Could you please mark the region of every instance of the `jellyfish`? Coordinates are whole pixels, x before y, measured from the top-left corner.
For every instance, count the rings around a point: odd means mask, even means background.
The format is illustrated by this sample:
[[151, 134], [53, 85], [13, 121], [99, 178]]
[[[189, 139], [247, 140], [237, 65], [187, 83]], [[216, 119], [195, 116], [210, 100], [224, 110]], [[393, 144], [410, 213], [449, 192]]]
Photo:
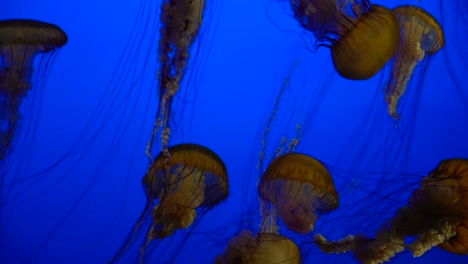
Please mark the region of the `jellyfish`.
[[258, 233], [256, 236], [247, 230], [243, 230], [234, 236], [228, 243], [222, 254], [216, 257], [215, 264], [235, 264], [242, 263], [265, 264], [275, 263], [294, 264], [300, 264], [300, 254], [299, 249], [293, 241], [281, 235], [272, 233]]
[[360, 1], [328, 0], [290, 0], [290, 4], [296, 20], [307, 30], [313, 33], [319, 45], [330, 46], [333, 63], [337, 72], [344, 78], [355, 80], [368, 79], [377, 73], [393, 55], [398, 45], [399, 37], [398, 23], [394, 14], [385, 7], [370, 4], [369, 0]]
[[[413, 192], [406, 206], [399, 209], [394, 217], [384, 222], [380, 230], [375, 233], [375, 238], [368, 238], [362, 235], [353, 236], [351, 235], [335, 242], [328, 241], [322, 236], [318, 234], [314, 237], [314, 241], [322, 251], [329, 253], [343, 253], [351, 250], [356, 259], [365, 263], [379, 263], [387, 261], [396, 254], [406, 249], [412, 252], [413, 257], [419, 257], [432, 248], [436, 246], [451, 253], [457, 254], [468, 255], [468, 172], [468, 159], [455, 159], [442, 160], [435, 169], [427, 176], [422, 179], [420, 187]], [[413, 239], [408, 242], [408, 238]]]
[[228, 192], [227, 172], [224, 163], [216, 154], [207, 148], [196, 144], [180, 144], [170, 147], [168, 150], [170, 157], [167, 161], [164, 154], [158, 155], [142, 180], [147, 199], [147, 204], [143, 213], [123, 247], [119, 251], [111, 262], [119, 261], [124, 253], [132, 246], [136, 237], [145, 223], [149, 222], [145, 234], [139, 253], [140, 262], [144, 262], [145, 255], [149, 244], [154, 240], [162, 240], [171, 236], [175, 231], [188, 228], [193, 224], [198, 214], [197, 210], [208, 210], [227, 198]]
[[12, 145], [19, 122], [21, 119], [20, 107], [32, 85], [31, 78], [34, 72], [33, 62], [35, 54], [52, 52], [63, 46], [67, 41], [67, 35], [58, 27], [48, 23], [33, 20], [19, 19], [7, 20], [0, 21], [0, 128], [0, 161], [5, 159], [8, 154], [11, 150]]
[[154, 136], [160, 132], [161, 148], [166, 154], [169, 137], [171, 133], [169, 126], [169, 119], [173, 97], [176, 93], [184, 76], [190, 55], [189, 50], [198, 34], [199, 29], [201, 25], [203, 12], [205, 5], [205, 0], [195, 0], [193, 1], [179, 0], [167, 1], [162, 2], [160, 19], [161, 23], [159, 44], [158, 49], [158, 62], [160, 65], [157, 75], [159, 90], [159, 105], [155, 123], [151, 138], [147, 147], [147, 155], [151, 156], [150, 151]]
[[[338, 197], [335, 190], [333, 180], [325, 167], [318, 161], [304, 154], [290, 153], [281, 156], [273, 160], [267, 168], [260, 181], [258, 188], [258, 193], [261, 198], [275, 207], [279, 217], [287, 228], [299, 234], [305, 234], [313, 231], [315, 222], [318, 214], [328, 212], [338, 207]], [[264, 225], [259, 231], [268, 230]], [[270, 232], [276, 232], [269, 227]]]
[[411, 78], [414, 68], [428, 55], [432, 55], [444, 46], [444, 38], [442, 30], [438, 22], [428, 13], [419, 7], [406, 5], [394, 8], [392, 11], [397, 17], [400, 25], [400, 43], [394, 56], [390, 82], [387, 87], [385, 93], [385, 100], [388, 106], [388, 114], [395, 119], [399, 118], [397, 111], [398, 102], [400, 98], [404, 93], [408, 82]]

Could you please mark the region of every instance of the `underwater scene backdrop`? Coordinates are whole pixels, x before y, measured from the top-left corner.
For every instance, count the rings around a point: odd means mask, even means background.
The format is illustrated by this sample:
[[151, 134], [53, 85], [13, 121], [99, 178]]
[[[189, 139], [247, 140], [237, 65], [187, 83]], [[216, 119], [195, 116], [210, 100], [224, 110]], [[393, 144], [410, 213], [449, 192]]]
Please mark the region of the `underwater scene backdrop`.
[[[183, 19], [181, 30], [194, 33], [183, 38], [195, 41], [179, 54], [174, 44], [169, 48], [160, 47], [164, 35], [168, 43], [178, 43], [166, 22], [181, 13], [190, 18], [197, 17], [182, 7], [200, 1], [107, 1], [15, 0], [2, 3], [0, 19], [32, 19], [57, 25], [67, 34], [67, 43], [50, 54], [34, 56], [31, 88], [19, 104], [21, 117], [7, 120], [17, 126], [11, 145], [2, 140], [0, 199], [0, 263], [210, 263], [228, 261], [221, 254], [228, 251], [228, 242], [237, 234], [249, 238], [267, 230], [289, 238], [300, 249], [293, 262], [300, 258], [302, 263], [353, 263], [360, 258], [358, 244], [343, 254], [328, 254], [322, 251], [347, 251], [345, 245], [324, 242], [320, 236], [334, 242], [349, 235], [361, 236], [363, 243], [379, 241], [383, 229], [410, 234], [395, 245], [400, 248], [390, 260], [395, 263], [465, 263], [468, 258], [431, 245], [421, 257], [413, 258], [415, 242], [422, 236], [413, 227], [424, 221], [397, 218], [428, 194], [425, 214], [428, 218], [439, 213], [438, 197], [452, 197], [439, 188], [436, 196], [418, 189], [422, 181], [443, 159], [468, 158], [468, 54], [468, 1], [414, 0], [371, 1], [390, 9], [404, 5], [412, 5], [424, 9], [434, 21], [423, 25], [424, 29], [438, 23], [444, 37], [437, 50], [408, 58], [400, 48], [375, 75], [359, 78], [337, 65], [333, 43], [350, 33], [342, 29], [362, 25], [356, 18], [362, 10], [343, 8], [341, 15], [351, 15], [343, 20], [311, 22], [299, 18], [315, 11], [299, 5], [308, 1], [264, 0], [207, 0], [197, 27]], [[311, 226], [290, 226], [286, 215], [276, 223], [276, 213], [257, 196], [257, 186], [261, 186], [263, 198], [274, 204], [281, 192], [276, 185], [270, 188], [266, 181], [281, 181], [267, 169], [270, 176], [260, 180], [268, 165], [279, 155], [293, 152], [311, 156], [328, 171], [337, 200], [328, 205], [323, 201], [311, 206], [317, 213]], [[205, 175], [193, 173], [202, 169], [193, 168], [189, 175], [196, 174], [192, 181], [205, 181], [203, 186], [223, 186], [223, 190], [213, 190], [191, 210], [189, 224], [177, 218], [179, 227], [168, 231], [155, 224], [158, 214], [150, 210], [165, 198], [155, 193], [163, 187], [147, 183], [168, 172], [154, 172], [150, 166], [165, 158], [175, 158], [182, 147], [169, 147], [187, 143], [201, 145], [187, 149], [209, 160], [212, 171]], [[170, 58], [182, 58], [183, 75], [177, 77], [178, 66], [171, 66], [166, 74], [176, 76], [178, 89], [161, 88], [162, 64]], [[419, 33], [418, 22], [410, 25], [406, 39], [401, 25], [399, 47], [406, 40], [420, 51], [438, 34], [423, 35], [416, 44], [410, 40]], [[401, 79], [409, 79], [395, 110], [388, 106], [390, 87]], [[466, 195], [450, 200], [465, 201], [451, 220], [465, 225]], [[379, 46], [361, 49], [364, 58], [394, 40], [381, 41]], [[12, 44], [2, 44], [2, 65], [7, 64]], [[333, 28], [307, 28], [314, 23], [340, 26], [333, 32]], [[396, 63], [408, 63], [414, 61], [412, 74]], [[169, 168], [175, 175], [193, 164]], [[196, 185], [183, 182], [182, 187], [197, 193]], [[354, 41], [369, 41], [370, 37], [357, 34]], [[367, 1], [351, 1], [368, 10]], [[8, 135], [10, 126], [3, 123], [0, 129]], [[278, 207], [279, 214], [288, 213], [289, 208]], [[170, 15], [160, 19], [161, 9]], [[456, 187], [450, 189], [466, 191], [466, 186]]]

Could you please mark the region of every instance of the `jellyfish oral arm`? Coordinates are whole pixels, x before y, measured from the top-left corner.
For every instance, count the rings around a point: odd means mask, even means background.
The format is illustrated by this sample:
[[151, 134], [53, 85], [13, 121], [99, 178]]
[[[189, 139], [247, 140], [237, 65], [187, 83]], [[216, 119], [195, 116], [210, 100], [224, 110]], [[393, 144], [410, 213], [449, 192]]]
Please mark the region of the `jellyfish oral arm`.
[[[398, 120], [397, 107], [398, 101], [404, 93], [406, 89], [407, 84], [411, 77], [414, 70], [418, 63], [424, 59], [425, 54], [423, 50], [419, 48], [419, 43], [412, 43], [411, 47], [415, 50], [411, 52], [404, 50], [399, 50], [396, 52], [393, 64], [393, 69], [391, 75], [391, 80], [386, 90], [385, 94], [385, 100], [388, 106], [388, 114], [394, 118]], [[409, 54], [405, 56], [403, 54]]]
[[308, 233], [314, 229], [314, 224], [317, 218], [317, 215], [311, 211], [307, 210], [302, 204], [298, 204], [297, 200], [293, 197], [284, 197], [278, 201], [278, 213], [281, 219], [288, 228], [298, 233]]
[[278, 198], [276, 204], [278, 214], [285, 225], [290, 229], [298, 233], [308, 233], [314, 230], [314, 224], [317, 219], [317, 215], [315, 214], [315, 210], [319, 205], [317, 204], [320, 196], [314, 190], [310, 183], [302, 183], [290, 181], [277, 180], [276, 185], [279, 192]]
[[159, 204], [154, 207], [152, 214], [153, 223], [156, 232], [155, 237], [162, 238], [169, 236], [177, 229], [185, 229], [191, 225], [197, 215], [196, 209], [201, 205], [205, 198], [204, 190], [205, 186], [205, 178], [203, 172], [198, 170], [185, 167], [180, 167], [171, 173], [168, 186], [162, 192], [159, 200]]
[[19, 108], [22, 102], [31, 86], [31, 78], [33, 71], [33, 62], [34, 50], [25, 45], [0, 45], [0, 161], [4, 158], [11, 149], [11, 145], [15, 135], [21, 115]]

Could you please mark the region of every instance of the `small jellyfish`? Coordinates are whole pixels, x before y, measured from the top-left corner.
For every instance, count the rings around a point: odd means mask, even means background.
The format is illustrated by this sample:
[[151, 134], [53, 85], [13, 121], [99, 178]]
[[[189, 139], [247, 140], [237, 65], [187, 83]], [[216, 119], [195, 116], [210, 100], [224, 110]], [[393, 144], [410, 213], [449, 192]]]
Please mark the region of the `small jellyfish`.
[[[173, 146], [168, 149], [169, 157], [162, 153], [158, 155], [142, 180], [147, 199], [147, 204], [144, 211], [124, 245], [111, 261], [118, 261], [132, 246], [137, 235], [141, 233], [141, 229], [146, 229], [139, 253], [140, 262], [144, 262], [147, 246], [154, 240], [160, 240], [171, 236], [176, 230], [185, 229], [192, 225], [197, 216], [197, 209], [208, 210], [227, 198], [228, 192], [227, 172], [224, 163], [216, 154], [207, 148], [196, 144], [181, 144]], [[149, 226], [143, 226], [148, 222]]]
[[[385, 222], [379, 231], [375, 232], [375, 238], [367, 238], [361, 235], [347, 237], [335, 242], [330, 242], [320, 235], [315, 235], [314, 240], [321, 250], [328, 253], [344, 253], [350, 250], [358, 261], [366, 263], [378, 263], [389, 261], [391, 257], [407, 248], [412, 252], [413, 257], [419, 257], [435, 246], [455, 254], [468, 254], [468, 159], [448, 159], [440, 162], [438, 166], [427, 176], [422, 179], [421, 186], [415, 190], [409, 200], [408, 205], [399, 209], [394, 217]], [[404, 241], [409, 238], [413, 238], [410, 243]]]
[[397, 111], [398, 101], [405, 91], [408, 82], [411, 78], [414, 68], [424, 59], [426, 54], [431, 55], [438, 51], [444, 44], [444, 38], [442, 30], [439, 24], [429, 13], [418, 7], [406, 5], [397, 7], [391, 11], [397, 16], [400, 26], [400, 43], [394, 56], [390, 82], [387, 87], [385, 93], [385, 100], [388, 106], [388, 114], [395, 119], [399, 118]]
[[399, 39], [398, 21], [393, 13], [385, 7], [370, 4], [368, 0], [361, 1], [351, 0], [290, 0], [290, 4], [296, 20], [307, 30], [313, 33], [319, 45], [331, 46], [332, 58], [336, 71], [344, 78], [355, 80], [368, 79], [377, 73], [393, 55], [398, 45]]
[[[280, 218], [287, 228], [297, 233], [304, 234], [311, 232], [313, 229], [319, 213], [328, 212], [338, 207], [338, 197], [336, 193], [333, 181], [326, 168], [318, 161], [306, 155], [294, 153], [286, 154], [274, 159], [267, 168], [260, 181], [258, 188], [258, 193], [261, 198], [274, 206]], [[265, 230], [261, 226], [260, 230]]]
[[31, 80], [34, 70], [33, 65], [34, 56], [39, 53], [45, 53], [53, 51], [64, 45], [67, 41], [67, 36], [60, 28], [54, 25], [42, 22], [31, 20], [17, 19], [15, 20], [6, 20], [0, 21], [0, 161], [4, 159], [10, 150], [12, 142], [14, 138], [18, 124], [21, 119], [21, 115], [19, 108], [23, 100], [26, 96], [32, 85]]
[[261, 264], [279, 263], [290, 264], [300, 264], [300, 251], [294, 242], [283, 236], [271, 233], [258, 233], [256, 236], [247, 230], [243, 230], [233, 237], [228, 243], [222, 254], [216, 257], [215, 264], [240, 264], [244, 263]]

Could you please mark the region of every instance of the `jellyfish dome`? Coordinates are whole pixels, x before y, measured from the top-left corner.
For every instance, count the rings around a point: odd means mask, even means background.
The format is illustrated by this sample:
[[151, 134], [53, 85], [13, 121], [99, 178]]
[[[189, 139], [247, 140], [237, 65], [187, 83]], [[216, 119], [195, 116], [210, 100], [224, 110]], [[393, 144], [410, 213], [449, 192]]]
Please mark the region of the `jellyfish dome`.
[[35, 54], [49, 52], [64, 45], [67, 41], [67, 36], [60, 28], [54, 25], [38, 21], [32, 20], [16, 19], [18, 20], [6, 20], [0, 21], [0, 160], [4, 159], [9, 150], [14, 137], [18, 122], [21, 118], [19, 107], [31, 86], [31, 79], [33, 72], [33, 60]]
[[258, 233], [255, 237], [249, 230], [243, 230], [233, 237], [228, 243], [222, 255], [217, 256], [214, 264], [236, 264], [243, 263], [266, 264], [273, 263], [296, 264], [300, 264], [300, 253], [299, 249], [295, 243], [286, 237], [277, 234], [269, 233]]
[[394, 14], [387, 8], [376, 5], [371, 5], [368, 0], [361, 1], [327, 0], [290, 0], [291, 8], [297, 21], [307, 30], [313, 33], [320, 45], [331, 45], [332, 58], [336, 71], [344, 78], [356, 80], [368, 79], [377, 73], [393, 55], [398, 46], [399, 38], [399, 31], [398, 22]]
[[290, 153], [281, 156], [273, 160], [267, 168], [260, 181], [258, 188], [258, 192], [260, 197], [275, 206], [280, 218], [287, 228], [297, 233], [308, 233], [312, 231], [318, 214], [330, 211], [338, 207], [338, 198], [332, 178], [325, 167], [318, 161], [304, 154]]

